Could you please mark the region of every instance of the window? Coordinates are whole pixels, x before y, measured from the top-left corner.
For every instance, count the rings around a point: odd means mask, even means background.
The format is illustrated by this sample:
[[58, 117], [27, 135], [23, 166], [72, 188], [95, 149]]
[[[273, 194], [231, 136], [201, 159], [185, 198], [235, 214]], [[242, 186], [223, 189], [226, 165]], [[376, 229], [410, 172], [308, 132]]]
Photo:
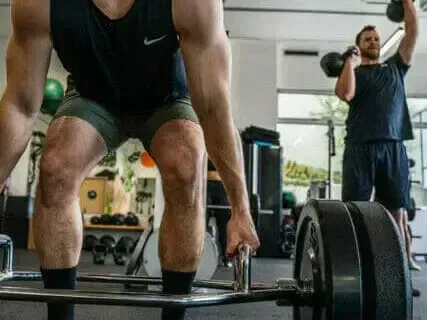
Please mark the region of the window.
[[[331, 157], [332, 191], [332, 198], [340, 200], [341, 188], [341, 178], [345, 131], [344, 122], [347, 116], [348, 105], [332, 94], [290, 93], [279, 93], [278, 100], [278, 111], [279, 119], [276, 130], [280, 133], [283, 150], [284, 168], [283, 173], [284, 188], [295, 192], [299, 201], [304, 201], [310, 182], [316, 180], [327, 180], [329, 167], [328, 134], [329, 129], [328, 120], [333, 120], [336, 149], [336, 155]], [[414, 128], [414, 140], [406, 141], [408, 156], [416, 161], [415, 167], [411, 169], [411, 179], [422, 183], [412, 186], [414, 192], [424, 193], [427, 183], [427, 98], [408, 98], [408, 105]]]
[[324, 95], [308, 94], [304, 93], [300, 94], [284, 94], [280, 93], [278, 97], [278, 118], [301, 118], [305, 119], [312, 118], [333, 117], [337, 117], [337, 119], [345, 119], [341, 116], [346, 116], [348, 108], [347, 104], [341, 101], [335, 95]]
[[[284, 170], [284, 187], [295, 192], [300, 202], [306, 197], [308, 187], [312, 181], [324, 181], [329, 180], [329, 168], [331, 172], [333, 184], [332, 189], [332, 198], [340, 199], [340, 190], [345, 129], [343, 125], [348, 111], [348, 105], [333, 95], [320, 95], [300, 93], [278, 94], [279, 122], [276, 129], [280, 134], [283, 148]], [[329, 157], [330, 151], [329, 147], [331, 128], [333, 130], [335, 141], [335, 156]]]
[[[277, 130], [281, 136], [281, 144], [283, 148], [284, 164], [284, 184], [308, 186], [311, 181], [328, 179], [329, 156], [329, 147], [328, 149], [329, 140], [327, 134], [329, 127], [322, 125], [277, 124]], [[340, 150], [335, 156], [331, 158], [331, 169], [334, 174], [334, 183], [341, 183], [341, 167], [342, 151]]]
[[427, 186], [427, 99], [423, 98], [408, 98], [408, 105], [410, 110], [412, 122], [414, 127], [414, 139], [410, 141], [405, 142], [406, 148], [407, 146], [408, 157], [415, 161], [415, 165], [411, 170], [411, 179], [417, 182], [417, 187], [426, 188]]

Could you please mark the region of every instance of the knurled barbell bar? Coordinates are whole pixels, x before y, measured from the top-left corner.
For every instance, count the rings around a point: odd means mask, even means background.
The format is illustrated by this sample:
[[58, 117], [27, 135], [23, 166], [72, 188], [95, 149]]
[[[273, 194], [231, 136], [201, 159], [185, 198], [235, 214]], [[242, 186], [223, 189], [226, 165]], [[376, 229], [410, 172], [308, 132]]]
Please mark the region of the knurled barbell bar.
[[[114, 292], [70, 290], [47, 290], [9, 286], [5, 286], [6, 281], [29, 281], [42, 280], [40, 272], [16, 272], [12, 270], [13, 243], [7, 235], [0, 235], [0, 248], [3, 252], [2, 271], [0, 275], [0, 300], [10, 300], [48, 302], [66, 302], [78, 304], [122, 305], [151, 307], [176, 306], [195, 307], [267, 301], [276, 301], [278, 306], [293, 306], [294, 319], [378, 319], [397, 320], [412, 319], [412, 305], [411, 280], [403, 243], [396, 224], [388, 211], [378, 203], [360, 202], [345, 203], [332, 200], [312, 200], [303, 207], [298, 224], [293, 278], [278, 279], [272, 284], [251, 282], [251, 259], [248, 246], [242, 246], [235, 260], [235, 281], [195, 280], [194, 286], [209, 289], [224, 290], [219, 293], [195, 293], [188, 295], [166, 295], [153, 292], [128, 292], [121, 290]], [[76, 281], [104, 283], [162, 285], [162, 279], [136, 276], [118, 275], [79, 274]]]

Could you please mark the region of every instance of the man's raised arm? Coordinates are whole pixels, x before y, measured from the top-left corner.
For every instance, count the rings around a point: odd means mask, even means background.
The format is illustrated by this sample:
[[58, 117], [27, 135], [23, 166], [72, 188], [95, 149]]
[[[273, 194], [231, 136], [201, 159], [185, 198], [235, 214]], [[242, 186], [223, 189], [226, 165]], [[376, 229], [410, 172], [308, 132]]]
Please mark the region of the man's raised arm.
[[402, 3], [404, 10], [405, 35], [401, 42], [398, 50], [403, 61], [408, 65], [410, 65], [414, 54], [419, 31], [418, 30], [418, 20], [415, 6], [414, 5], [413, 0], [402, 0]]

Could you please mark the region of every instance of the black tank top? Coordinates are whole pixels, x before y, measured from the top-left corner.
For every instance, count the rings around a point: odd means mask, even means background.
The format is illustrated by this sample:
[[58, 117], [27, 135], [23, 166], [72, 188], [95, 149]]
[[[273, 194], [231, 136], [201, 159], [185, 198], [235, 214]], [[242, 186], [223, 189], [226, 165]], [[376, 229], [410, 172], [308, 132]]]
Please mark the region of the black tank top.
[[51, 0], [51, 34], [54, 48], [65, 69], [69, 72], [73, 84], [81, 96], [97, 101], [115, 114], [149, 114], [171, 96], [188, 96], [188, 89], [177, 34], [173, 24], [171, 0], [136, 0], [126, 15], [119, 19], [111, 20], [101, 12], [91, 0]]

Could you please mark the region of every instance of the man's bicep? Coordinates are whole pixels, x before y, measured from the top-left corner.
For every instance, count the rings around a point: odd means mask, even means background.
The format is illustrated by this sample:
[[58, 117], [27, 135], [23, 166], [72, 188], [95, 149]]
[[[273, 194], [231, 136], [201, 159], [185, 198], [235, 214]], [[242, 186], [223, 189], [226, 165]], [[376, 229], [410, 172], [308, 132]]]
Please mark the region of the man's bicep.
[[193, 0], [175, 0], [176, 5], [179, 3], [183, 5], [174, 10], [174, 17], [177, 30], [180, 35], [180, 43], [186, 69], [191, 95], [193, 99], [204, 99], [212, 94], [216, 94], [220, 95], [229, 86], [230, 76], [231, 52], [228, 39], [222, 21], [222, 8], [220, 4], [217, 0], [208, 0], [204, 3]]
[[51, 47], [49, 38], [33, 38], [21, 39], [12, 34], [7, 46], [6, 57], [6, 64], [7, 84], [5, 93], [5, 97], [12, 103], [24, 108], [33, 108], [34, 104], [41, 104], [43, 97], [44, 86], [50, 62], [51, 52]]
[[183, 55], [190, 92], [195, 104], [195, 109], [203, 106], [197, 104], [203, 100], [212, 98], [212, 96], [216, 96], [216, 99], [225, 99], [228, 97], [222, 96], [227, 94], [231, 79], [231, 54], [228, 39], [220, 36], [207, 43], [202, 43], [195, 41], [191, 41], [191, 38], [182, 41], [181, 48]]
[[49, 27], [49, 10], [39, 9], [36, 13], [34, 6], [41, 4], [36, 1], [15, 0], [11, 8], [12, 28], [11, 35], [9, 39], [6, 54], [6, 62], [7, 84], [4, 99], [11, 103], [23, 108], [33, 108], [41, 105], [46, 77], [50, 63], [52, 48]]

